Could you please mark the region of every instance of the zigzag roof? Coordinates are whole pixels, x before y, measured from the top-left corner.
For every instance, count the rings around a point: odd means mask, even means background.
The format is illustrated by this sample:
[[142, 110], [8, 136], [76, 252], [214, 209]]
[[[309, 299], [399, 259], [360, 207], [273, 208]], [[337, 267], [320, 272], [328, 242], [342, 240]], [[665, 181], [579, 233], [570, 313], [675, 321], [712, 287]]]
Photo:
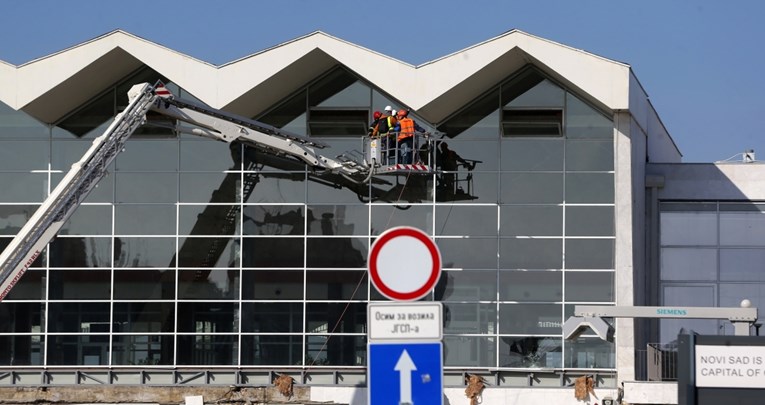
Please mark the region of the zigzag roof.
[[580, 90], [581, 94], [597, 105], [612, 110], [628, 110], [630, 91], [637, 91], [644, 95], [628, 65], [515, 30], [429, 62], [415, 66], [318, 31], [219, 66], [213, 65], [121, 30], [117, 30], [53, 54], [17, 66], [0, 62], [0, 100], [15, 109], [21, 109], [45, 123], [52, 123], [141, 66], [148, 66], [173, 81], [210, 106], [225, 109], [238, 114], [254, 116], [328, 69], [339, 63], [410, 108], [417, 110], [419, 115], [431, 122], [437, 122], [529, 62], [571, 88]]

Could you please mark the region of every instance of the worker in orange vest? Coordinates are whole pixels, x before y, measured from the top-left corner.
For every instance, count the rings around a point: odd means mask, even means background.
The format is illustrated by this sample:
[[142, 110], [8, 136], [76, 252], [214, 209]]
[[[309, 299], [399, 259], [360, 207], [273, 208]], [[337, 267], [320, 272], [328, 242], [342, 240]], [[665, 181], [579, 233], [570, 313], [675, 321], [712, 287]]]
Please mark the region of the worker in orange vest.
[[409, 164], [413, 163], [413, 153], [415, 148], [414, 141], [416, 132], [425, 132], [425, 129], [419, 126], [413, 119], [408, 116], [408, 111], [403, 109], [402, 109], [397, 112], [397, 119], [400, 127], [398, 136], [399, 154], [399, 163]]

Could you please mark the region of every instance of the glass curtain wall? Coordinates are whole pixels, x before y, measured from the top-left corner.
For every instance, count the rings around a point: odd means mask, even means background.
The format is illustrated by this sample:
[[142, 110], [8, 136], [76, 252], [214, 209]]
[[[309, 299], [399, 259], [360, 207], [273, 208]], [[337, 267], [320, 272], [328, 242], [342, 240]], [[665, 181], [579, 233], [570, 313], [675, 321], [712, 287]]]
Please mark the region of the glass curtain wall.
[[[684, 202], [660, 202], [660, 305], [674, 306], [739, 307], [742, 299], [749, 299], [755, 308], [762, 308], [765, 303], [765, 203], [721, 202], [712, 201]], [[732, 324], [724, 320], [675, 320], [665, 319], [660, 321], [660, 343], [670, 343], [675, 341], [680, 331], [714, 335], [734, 335]]]
[[[377, 235], [395, 225], [415, 226], [433, 235], [440, 248], [445, 272], [430, 299], [442, 301], [445, 307], [445, 365], [450, 368], [483, 367], [510, 369], [549, 368], [614, 368], [613, 346], [589, 335], [572, 342], [562, 341], [561, 325], [577, 304], [610, 304], [614, 302], [614, 202], [613, 124], [609, 118], [535, 70], [526, 68], [438, 125], [423, 121], [413, 110], [414, 119], [429, 130], [446, 133], [434, 150], [420, 150], [436, 159], [439, 174], [393, 177], [356, 189], [334, 187], [296, 163], [264, 155], [255, 150], [147, 127], [134, 136], [101, 182], [0, 307], [0, 342], [13, 349], [0, 355], [0, 365], [93, 366], [234, 366], [363, 367], [366, 363], [366, 302], [385, 299], [369, 286], [366, 269], [367, 251]], [[0, 181], [6, 190], [0, 197], [0, 224], [6, 244], [114, 115], [127, 104], [126, 91], [134, 83], [159, 79], [157, 72], [145, 70], [106, 91], [50, 128], [4, 106], [0, 112]], [[322, 153], [330, 157], [351, 150], [360, 150], [373, 112], [387, 105], [407, 108], [340, 67], [305, 86], [256, 119], [330, 144]], [[171, 83], [168, 87], [183, 98], [194, 97]]]

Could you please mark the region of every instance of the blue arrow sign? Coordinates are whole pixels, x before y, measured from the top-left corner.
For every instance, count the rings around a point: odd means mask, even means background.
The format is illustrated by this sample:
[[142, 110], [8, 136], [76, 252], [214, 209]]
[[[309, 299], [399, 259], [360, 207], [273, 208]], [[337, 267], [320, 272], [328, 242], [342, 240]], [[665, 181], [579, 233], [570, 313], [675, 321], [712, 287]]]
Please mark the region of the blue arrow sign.
[[443, 405], [443, 348], [440, 342], [396, 343], [368, 343], [368, 405]]

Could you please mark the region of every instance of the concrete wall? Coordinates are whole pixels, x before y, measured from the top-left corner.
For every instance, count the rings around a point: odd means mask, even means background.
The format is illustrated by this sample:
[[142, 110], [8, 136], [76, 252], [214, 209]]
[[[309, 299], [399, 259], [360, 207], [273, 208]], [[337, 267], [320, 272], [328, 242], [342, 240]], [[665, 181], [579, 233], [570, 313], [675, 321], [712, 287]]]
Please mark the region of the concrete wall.
[[659, 198], [665, 200], [765, 200], [765, 164], [756, 163], [690, 164], [648, 164], [646, 174], [664, 176], [664, 186], [659, 189]]

